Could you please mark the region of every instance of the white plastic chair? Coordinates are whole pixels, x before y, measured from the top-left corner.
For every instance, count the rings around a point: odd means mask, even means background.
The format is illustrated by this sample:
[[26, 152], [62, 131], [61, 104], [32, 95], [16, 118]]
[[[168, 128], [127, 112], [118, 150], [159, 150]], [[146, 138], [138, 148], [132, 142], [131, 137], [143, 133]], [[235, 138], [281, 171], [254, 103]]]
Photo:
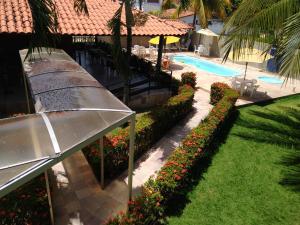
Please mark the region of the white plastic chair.
[[257, 81], [256, 79], [253, 79], [251, 84], [248, 84], [246, 87], [246, 92], [250, 93], [250, 97], [252, 97], [256, 92], [259, 86], [260, 85], [256, 85]]
[[242, 85], [238, 82], [236, 77], [233, 77], [231, 80], [231, 87], [236, 90], [240, 90], [241, 86]]
[[199, 55], [200, 53], [200, 46], [196, 47], [198, 46], [194, 45], [194, 54], [198, 53]]

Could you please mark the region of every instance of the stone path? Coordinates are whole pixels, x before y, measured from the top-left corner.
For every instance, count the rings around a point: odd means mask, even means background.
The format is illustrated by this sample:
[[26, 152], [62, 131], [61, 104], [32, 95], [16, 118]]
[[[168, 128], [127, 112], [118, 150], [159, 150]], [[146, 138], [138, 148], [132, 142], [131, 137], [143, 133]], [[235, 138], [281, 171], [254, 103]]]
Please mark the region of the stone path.
[[[168, 157], [176, 147], [178, 147], [184, 137], [206, 117], [212, 107], [209, 103], [209, 93], [200, 89], [198, 89], [195, 95], [193, 105], [194, 109], [186, 118], [181, 121], [174, 127], [161, 139], [141, 158], [135, 163], [135, 167], [133, 179], [133, 187], [136, 193], [139, 189], [149, 178], [152, 175], [162, 167], [166, 161]], [[127, 183], [127, 173], [124, 173], [125, 178], [122, 179]]]
[[124, 182], [111, 184], [106, 187], [105, 190], [102, 190], [91, 169], [82, 152], [80, 151], [67, 158], [62, 162], [55, 165], [49, 172], [52, 189], [52, 200], [54, 212], [54, 220], [56, 225], [98, 225], [102, 223], [106, 220], [113, 214], [119, 211], [126, 209], [127, 197], [127, 186]]
[[[121, 210], [126, 210], [128, 188], [127, 187], [127, 171], [118, 178], [106, 185], [105, 190], [101, 190], [100, 186], [95, 178], [91, 169], [82, 153], [78, 152], [53, 167], [50, 175], [52, 187], [52, 197], [55, 221], [56, 224], [88, 225], [101, 224], [111, 216]], [[194, 110], [183, 120], [173, 128], [161, 139], [141, 158], [135, 163], [135, 167], [133, 181], [133, 195], [138, 194], [142, 185], [163, 166], [167, 158], [171, 153], [180, 143], [183, 138], [206, 117], [212, 107], [209, 103], [209, 93], [199, 88], [195, 95], [193, 106]]]

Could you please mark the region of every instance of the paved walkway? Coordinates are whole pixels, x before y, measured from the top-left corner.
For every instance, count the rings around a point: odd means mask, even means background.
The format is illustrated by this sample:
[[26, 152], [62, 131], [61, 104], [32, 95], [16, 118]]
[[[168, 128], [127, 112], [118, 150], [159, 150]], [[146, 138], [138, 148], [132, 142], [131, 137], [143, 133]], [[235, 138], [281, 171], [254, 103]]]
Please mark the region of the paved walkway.
[[[182, 139], [206, 117], [212, 107], [209, 103], [209, 93], [200, 89], [198, 89], [195, 95], [193, 107], [194, 109], [186, 118], [181, 121], [174, 127], [161, 139], [143, 156], [135, 163], [135, 167], [133, 181], [133, 188], [137, 193], [139, 189], [150, 177], [152, 175], [162, 167], [166, 161], [168, 157], [176, 147], [178, 147]], [[127, 173], [124, 173], [125, 178], [123, 179], [127, 184]]]
[[107, 186], [105, 190], [102, 190], [82, 152], [80, 151], [67, 158], [61, 163], [56, 164], [49, 173], [50, 173], [50, 179], [52, 187], [52, 200], [54, 212], [55, 225], [98, 225], [102, 223], [114, 213], [126, 209], [127, 197], [127, 186], [124, 182], [122, 183], [115, 182]]
[[[82, 153], [78, 152], [52, 168], [51, 180], [53, 196], [53, 203], [55, 222], [57, 224], [89, 225], [100, 224], [119, 211], [126, 209], [127, 197], [128, 190], [127, 187], [127, 171], [118, 178], [106, 185], [105, 190], [101, 189], [88, 164]], [[209, 103], [209, 93], [200, 89], [195, 93], [194, 104], [194, 110], [183, 120], [171, 130], [160, 140], [140, 159], [135, 163], [135, 167], [133, 181], [134, 195], [139, 193], [141, 186], [162, 167], [168, 157], [171, 153], [180, 143], [183, 138], [206, 117], [212, 107]]]

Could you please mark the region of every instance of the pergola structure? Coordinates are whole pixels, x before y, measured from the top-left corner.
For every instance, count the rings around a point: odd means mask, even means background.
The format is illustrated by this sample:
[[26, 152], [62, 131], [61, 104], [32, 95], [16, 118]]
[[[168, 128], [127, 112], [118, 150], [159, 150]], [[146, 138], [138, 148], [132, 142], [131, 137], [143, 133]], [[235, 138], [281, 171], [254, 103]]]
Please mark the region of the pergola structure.
[[[104, 166], [103, 136], [108, 132], [129, 121], [130, 125], [130, 136], [128, 180], [128, 198], [131, 199], [132, 191], [132, 180], [135, 128], [135, 113], [109, 92], [62, 50], [54, 49], [49, 55], [44, 48], [41, 53], [33, 53], [31, 60], [25, 58], [27, 50], [19, 51], [23, 62], [24, 74], [24, 81], [27, 88], [27, 96], [33, 98], [35, 113], [0, 120], [0, 198], [42, 173], [46, 175], [48, 196], [50, 197], [49, 185], [46, 171], [57, 163], [91, 143], [100, 139], [101, 163], [101, 187], [104, 183]], [[31, 107], [28, 100], [28, 109]]]

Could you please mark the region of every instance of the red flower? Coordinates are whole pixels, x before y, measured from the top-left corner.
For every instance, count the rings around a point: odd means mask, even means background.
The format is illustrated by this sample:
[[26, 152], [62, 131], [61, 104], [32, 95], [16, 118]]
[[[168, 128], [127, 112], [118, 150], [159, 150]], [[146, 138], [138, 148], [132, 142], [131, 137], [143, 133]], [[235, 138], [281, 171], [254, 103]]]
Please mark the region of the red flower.
[[175, 180], [181, 180], [182, 178], [182, 177], [176, 174], [174, 176]]
[[182, 168], [181, 173], [185, 174], [187, 171], [187, 169], [183, 169]]

